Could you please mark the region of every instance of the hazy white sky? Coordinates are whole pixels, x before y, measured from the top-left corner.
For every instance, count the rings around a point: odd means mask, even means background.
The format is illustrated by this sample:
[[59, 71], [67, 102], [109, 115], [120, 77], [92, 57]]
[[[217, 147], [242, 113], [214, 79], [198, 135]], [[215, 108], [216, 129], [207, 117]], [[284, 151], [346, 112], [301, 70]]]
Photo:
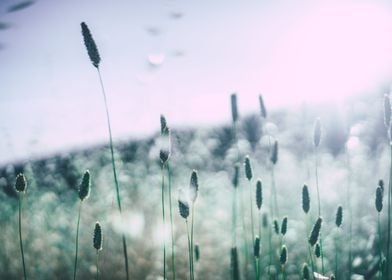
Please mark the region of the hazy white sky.
[[241, 114], [258, 110], [257, 94], [262, 93], [269, 108], [283, 108], [329, 101], [340, 102], [345, 96], [368, 92], [377, 92], [391, 80], [392, 68], [392, 6], [385, 1], [369, 0], [287, 1], [170, 0], [108, 1], [86, 0], [39, 0], [29, 8], [13, 13], [6, 13], [7, 6], [18, 1], [1, 1], [0, 22], [12, 24], [11, 28], [0, 31], [0, 42], [4, 47], [0, 52], [0, 162], [27, 157], [106, 140], [107, 134], [104, 110], [96, 71], [89, 62], [80, 33], [80, 21], [86, 21], [95, 37], [102, 59], [101, 69], [107, 90], [115, 138], [139, 137], [158, 130], [160, 113], [165, 113], [170, 124], [175, 126], [216, 124], [230, 120], [229, 93], [237, 91]]

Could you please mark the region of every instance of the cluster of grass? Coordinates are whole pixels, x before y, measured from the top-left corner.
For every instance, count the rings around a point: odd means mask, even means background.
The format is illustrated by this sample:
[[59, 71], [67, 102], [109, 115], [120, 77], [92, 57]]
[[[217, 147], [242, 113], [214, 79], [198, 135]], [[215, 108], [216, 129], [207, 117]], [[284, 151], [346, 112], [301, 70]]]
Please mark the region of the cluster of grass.
[[[62, 272], [63, 279], [83, 279], [93, 277], [107, 279], [138, 279], [162, 277], [166, 279], [210, 279], [209, 275], [224, 279], [347, 279], [360, 274], [367, 278], [389, 279], [390, 256], [391, 180], [387, 189], [381, 179], [375, 191], [375, 208], [367, 217], [377, 222], [362, 228], [363, 220], [354, 220], [351, 214], [343, 220], [343, 211], [353, 212], [352, 197], [339, 195], [337, 201], [323, 197], [326, 181], [323, 176], [328, 164], [322, 164], [321, 151], [325, 135], [321, 121], [317, 118], [312, 131], [308, 130], [305, 137], [312, 139], [312, 151], [307, 157], [312, 160], [292, 160], [299, 167], [286, 171], [280, 164], [287, 161], [286, 137], [282, 139], [271, 128], [274, 124], [268, 115], [263, 98], [259, 96], [260, 114], [256, 123], [260, 128], [262, 135], [248, 134], [248, 140], [239, 114], [237, 94], [231, 95], [232, 125], [219, 135], [207, 136], [193, 132], [183, 133], [180, 141], [178, 135], [173, 135], [164, 116], [160, 118], [161, 131], [159, 136], [138, 146], [129, 145], [117, 152], [114, 147], [108, 105], [100, 68], [101, 58], [87, 24], [81, 23], [82, 33], [91, 63], [97, 70], [106, 112], [110, 153], [105, 149], [96, 154], [86, 151], [81, 155], [52, 162], [40, 162], [10, 170], [2, 170], [0, 183], [7, 186], [9, 174], [17, 173], [14, 191], [18, 194], [18, 228], [21, 263], [7, 263], [14, 249], [11, 244], [3, 242], [1, 256], [5, 261], [0, 276], [11, 279], [20, 275], [8, 267], [19, 268], [25, 279], [30, 275], [34, 278], [49, 279]], [[68, 212], [61, 207], [75, 202], [74, 195], [64, 191], [64, 185], [75, 187], [80, 171], [87, 167], [97, 175], [97, 194], [88, 201], [91, 185], [91, 171], [85, 171], [78, 189], [79, 205], [76, 223], [76, 239], [53, 237], [54, 232], [61, 231], [60, 237], [71, 236], [71, 224], [66, 221], [75, 215], [71, 206]], [[101, 252], [103, 245], [102, 225], [96, 221], [92, 238], [95, 251], [95, 268], [91, 269], [94, 256], [86, 251], [83, 225], [98, 219], [105, 225], [105, 250]], [[29, 194], [31, 203], [38, 206], [29, 206], [30, 225], [22, 227], [22, 208], [27, 188], [27, 178], [35, 187]], [[143, 233], [135, 233], [134, 217], [128, 214], [137, 211], [144, 216]], [[391, 125], [391, 109], [389, 97], [385, 96], [385, 125], [389, 133]], [[3, 240], [13, 233], [10, 220], [2, 215], [1, 226], [5, 227]], [[49, 204], [56, 209], [47, 223], [32, 218], [47, 214]], [[35, 258], [35, 253], [54, 260], [44, 268]], [[357, 225], [357, 236], [353, 236], [351, 225], [347, 233], [345, 223]], [[387, 198], [387, 217], [382, 218], [384, 197]], [[118, 211], [113, 211], [110, 193], [116, 198]], [[45, 243], [38, 244], [36, 236], [49, 235]], [[374, 199], [361, 195], [366, 205], [374, 203]], [[167, 258], [167, 242], [170, 242], [171, 258]], [[127, 186], [122, 197], [120, 191], [120, 183]], [[38, 190], [37, 186], [52, 186], [52, 188]], [[352, 238], [358, 238], [359, 242], [352, 247]], [[172, 192], [173, 185], [179, 189], [177, 195]], [[13, 196], [15, 192], [5, 189], [8, 196]], [[59, 248], [55, 253], [44, 248]], [[372, 249], [371, 259], [365, 251]], [[75, 251], [69, 248], [69, 244], [75, 245]], [[173, 141], [177, 151], [172, 151]], [[16, 169], [23, 169], [25, 176]], [[374, 243], [369, 236], [376, 236]], [[356, 182], [362, 180], [360, 173]], [[247, 133], [256, 133], [254, 128]], [[154, 240], [155, 231], [159, 237]], [[110, 172], [106, 167], [110, 162]], [[384, 219], [388, 225], [384, 229]], [[26, 251], [26, 238], [29, 244]], [[173, 199], [179, 203], [173, 205]]]

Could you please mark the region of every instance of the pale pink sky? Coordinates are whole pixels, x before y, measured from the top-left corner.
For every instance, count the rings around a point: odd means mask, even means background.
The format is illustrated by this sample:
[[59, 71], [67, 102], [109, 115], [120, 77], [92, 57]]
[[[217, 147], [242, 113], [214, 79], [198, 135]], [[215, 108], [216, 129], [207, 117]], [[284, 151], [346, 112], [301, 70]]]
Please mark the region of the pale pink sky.
[[[107, 90], [115, 139], [149, 135], [159, 128], [159, 114], [164, 113], [172, 126], [201, 125], [224, 123], [230, 120], [229, 93], [237, 91], [241, 114], [258, 111], [257, 94], [262, 93], [269, 108], [291, 108], [307, 103], [340, 102], [347, 96], [365, 93], [379, 93], [380, 89], [391, 81], [392, 67], [392, 6], [386, 1], [369, 0], [283, 1], [207, 1], [183, 1], [177, 0], [155, 1], [115, 1], [77, 0], [60, 1], [40, 0], [28, 9], [10, 14], [1, 13], [0, 22], [10, 22], [14, 27], [0, 33], [5, 49], [0, 51], [0, 108], [1, 128], [0, 147], [1, 161], [27, 157], [93, 143], [105, 141], [107, 136], [105, 117], [97, 76], [87, 57], [80, 33], [80, 21], [87, 21], [96, 40], [102, 57], [102, 71]], [[161, 64], [153, 67], [150, 62]]]

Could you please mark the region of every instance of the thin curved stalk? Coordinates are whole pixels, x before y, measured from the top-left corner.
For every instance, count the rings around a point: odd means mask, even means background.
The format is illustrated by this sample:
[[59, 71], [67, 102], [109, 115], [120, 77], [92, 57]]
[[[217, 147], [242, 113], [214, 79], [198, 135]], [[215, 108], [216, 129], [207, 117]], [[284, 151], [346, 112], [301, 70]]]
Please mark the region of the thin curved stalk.
[[379, 212], [378, 214], [378, 232], [379, 254], [379, 279], [383, 279], [382, 264], [382, 248], [381, 231], [380, 214]]
[[248, 278], [246, 277], [248, 274], [248, 269], [247, 269], [249, 261], [249, 253], [248, 248], [249, 244], [248, 239], [246, 233], [245, 213], [244, 204], [245, 196], [243, 187], [240, 191], [241, 192], [240, 203], [240, 209], [241, 213], [240, 213], [242, 221], [242, 228], [243, 238], [244, 244], [243, 249], [245, 256], [244, 270], [245, 278]]
[[165, 223], [165, 210], [164, 191], [164, 165], [162, 165], [162, 178], [161, 195], [162, 213], [162, 218], [164, 230], [163, 247], [163, 276], [165, 280], [166, 280], [166, 241], [165, 230], [166, 232]]
[[19, 197], [19, 235], [20, 247], [22, 259], [23, 269], [24, 279], [26, 280], [27, 278], [25, 262], [24, 255], [23, 245], [22, 238], [22, 222], [21, 224], [22, 216], [21, 218], [22, 212], [21, 214], [22, 208], [22, 195], [20, 192]]
[[[107, 104], [106, 94], [103, 83], [101, 74], [99, 68], [97, 66], [97, 70], [101, 87], [105, 107], [109, 137], [109, 145], [110, 149], [111, 157], [112, 168], [115, 186], [116, 192], [117, 202], [120, 214], [122, 216], [121, 198], [120, 196], [119, 187], [115, 162], [114, 150], [113, 145], [112, 134], [110, 120], [109, 110]], [[128, 262], [127, 247], [125, 235], [123, 232], [122, 236], [123, 250], [125, 265], [126, 275], [126, 279], [129, 280], [129, 271]]]
[[308, 247], [308, 251], [310, 258], [312, 270], [313, 279], [315, 279], [314, 272], [316, 272], [313, 258], [311, 248], [309, 244]]
[[283, 280], [286, 280], [286, 276], [285, 265], [282, 265], [282, 274], [283, 278], [282, 276]]
[[98, 280], [99, 278], [99, 252], [97, 249], [96, 256], [96, 279]]
[[[319, 148], [315, 147], [315, 168], [316, 186], [317, 190], [318, 208], [318, 214], [320, 218], [321, 216], [321, 203], [319, 189], [318, 167], [318, 149]], [[325, 273], [324, 264], [323, 247], [322, 238], [322, 234], [321, 229], [319, 235], [320, 251], [322, 267], [322, 272], [324, 276]]]
[[192, 258], [191, 260], [193, 252], [191, 252], [191, 245], [189, 232], [188, 221], [186, 220], [187, 235], [188, 243], [188, 249], [189, 265], [189, 279], [192, 279], [192, 267], [191, 262], [192, 264]]
[[236, 213], [236, 201], [237, 193], [237, 189], [236, 187], [233, 191], [232, 204], [232, 239], [233, 247], [236, 247], [237, 244], [236, 239], [236, 225], [237, 223], [236, 218], [237, 220]]
[[[339, 279], [338, 274], [338, 244], [339, 246], [338, 241], [338, 236], [336, 236], [335, 243], [335, 278], [338, 279]], [[338, 228], [337, 230], [337, 234], [339, 234]]]
[[166, 166], [167, 170], [168, 181], [169, 197], [169, 210], [170, 214], [171, 232], [171, 254], [172, 268], [173, 280], [177, 279], [176, 278], [175, 263], [175, 258], [174, 239], [174, 233], [172, 207], [172, 201], [171, 186], [172, 188], [171, 179], [171, 175], [169, 163], [168, 162]]
[[[260, 255], [257, 262], [258, 270], [257, 280], [259, 280], [261, 276], [261, 255]], [[261, 210], [258, 211], [259, 228], [259, 233], [260, 243], [261, 241]]]
[[81, 215], [82, 201], [80, 201], [79, 206], [78, 214], [77, 225], [76, 235], [75, 246], [75, 255], [74, 266], [74, 270], [73, 279], [75, 280], [76, 278], [77, 267], [78, 257], [78, 247], [79, 233], [80, 217]]
[[391, 207], [391, 203], [392, 181], [392, 144], [390, 144], [390, 156], [391, 160], [390, 167], [389, 181], [388, 194], [388, 227], [387, 234], [386, 263], [386, 279], [389, 279], [389, 275], [390, 257], [390, 249], [391, 229], [391, 211], [392, 211]]
[[194, 262], [193, 258], [194, 246], [194, 238], [193, 240], [194, 232], [194, 205], [192, 205], [192, 212], [191, 229], [191, 260], [192, 276], [192, 280], [194, 279]]
[[[250, 179], [249, 182], [249, 201], [250, 205], [251, 223], [251, 224], [252, 244], [252, 248], [255, 241], [254, 224], [253, 211], [253, 207], [252, 190], [252, 185]], [[257, 276], [257, 267], [255, 258], [253, 256], [253, 265], [254, 267], [255, 273]]]

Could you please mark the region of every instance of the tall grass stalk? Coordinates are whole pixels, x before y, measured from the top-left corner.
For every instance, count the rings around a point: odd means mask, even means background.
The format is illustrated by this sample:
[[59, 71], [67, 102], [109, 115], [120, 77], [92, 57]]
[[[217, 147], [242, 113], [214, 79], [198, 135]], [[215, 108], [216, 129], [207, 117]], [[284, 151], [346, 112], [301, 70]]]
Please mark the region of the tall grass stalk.
[[22, 174], [18, 174], [16, 177], [15, 188], [18, 193], [18, 199], [19, 213], [18, 218], [19, 238], [20, 248], [22, 260], [23, 270], [24, 279], [26, 280], [27, 278], [26, 267], [25, 262], [23, 245], [22, 228], [22, 202], [27, 186], [27, 182], [25, 176]]
[[186, 228], [187, 232], [188, 249], [189, 267], [189, 279], [192, 279], [192, 263], [191, 265], [193, 252], [191, 250], [191, 244], [189, 230], [188, 222], [189, 212], [189, 204], [183, 192], [183, 189], [180, 189], [180, 193], [178, 203], [180, 216], [185, 219]]
[[[348, 277], [351, 277], [352, 265], [352, 220], [353, 222], [352, 215], [351, 192], [352, 172], [350, 158], [348, 152], [347, 154], [347, 162], [348, 176], [346, 192], [346, 198], [348, 213], [348, 230], [349, 232], [345, 242], [348, 243]], [[338, 275], [335, 276], [338, 277]]]
[[380, 214], [383, 208], [383, 191], [381, 187], [377, 187], [376, 192], [375, 206], [378, 213], [378, 218], [377, 223], [378, 227], [378, 233], [379, 251], [379, 266], [378, 264], [379, 279], [382, 279], [382, 246], [381, 231]]
[[237, 197], [238, 193], [239, 175], [239, 169], [240, 169], [238, 164], [237, 163], [234, 167], [234, 172], [232, 180], [233, 189], [232, 202], [232, 245], [233, 247], [237, 247], [236, 233], [237, 225]]
[[388, 280], [389, 278], [390, 255], [391, 222], [391, 198], [392, 186], [391, 188], [392, 182], [392, 137], [391, 116], [392, 114], [390, 98], [389, 94], [385, 94], [384, 99], [384, 123], [388, 134], [390, 150], [390, 165], [388, 195], [387, 205], [388, 217], [387, 241], [386, 256], [386, 276]]
[[[259, 179], [258, 178], [256, 185], [256, 203], [258, 210], [258, 235], [260, 239], [259, 241], [261, 242], [261, 223], [262, 225], [261, 216], [261, 209], [263, 200], [262, 191], [262, 181]], [[258, 271], [257, 279], [259, 279], [261, 274], [261, 256], [258, 256], [257, 263], [257, 268], [258, 266], [257, 273]]]
[[[93, 65], [97, 70], [98, 75], [102, 94], [104, 102], [106, 114], [107, 124], [109, 136], [109, 144], [111, 156], [111, 160], [113, 175], [114, 182], [116, 191], [117, 203], [120, 214], [122, 217], [121, 197], [119, 189], [119, 185], [117, 177], [117, 172], [116, 168], [114, 152], [112, 136], [110, 117], [105, 90], [102, 77], [99, 66], [101, 59], [95, 42], [93, 38], [87, 25], [82, 21], [81, 25], [84, 42], [90, 59]], [[126, 279], [129, 280], [129, 273], [128, 260], [127, 247], [125, 235], [123, 232], [122, 236], [123, 252], [125, 265]]]
[[339, 255], [338, 249], [339, 243], [338, 245], [339, 237], [339, 230], [342, 224], [343, 218], [343, 210], [342, 206], [339, 206], [337, 210], [335, 223], [336, 227], [336, 231], [335, 248], [335, 276], [337, 280], [338, 278], [338, 253]]
[[80, 201], [79, 206], [77, 222], [76, 238], [75, 243], [75, 253], [74, 266], [74, 270], [73, 279], [75, 280], [76, 278], [77, 267], [78, 257], [78, 248], [79, 232], [80, 220], [82, 204], [82, 201]]
[[171, 255], [172, 269], [173, 279], [175, 280], [176, 278], [175, 261], [175, 257], [174, 238], [174, 232], [172, 208], [172, 186], [171, 177], [170, 166], [168, 162], [166, 166], [167, 170], [168, 183], [169, 197], [169, 212], [170, 216], [171, 232]]
[[162, 220], [164, 233], [163, 244], [163, 276], [165, 280], [166, 278], [166, 238], [165, 234], [166, 230], [165, 225], [166, 227], [165, 220], [165, 209], [164, 190], [164, 177], [165, 179], [164, 172], [165, 167], [163, 163], [162, 165], [162, 169], [161, 192], [161, 197], [162, 215]]

